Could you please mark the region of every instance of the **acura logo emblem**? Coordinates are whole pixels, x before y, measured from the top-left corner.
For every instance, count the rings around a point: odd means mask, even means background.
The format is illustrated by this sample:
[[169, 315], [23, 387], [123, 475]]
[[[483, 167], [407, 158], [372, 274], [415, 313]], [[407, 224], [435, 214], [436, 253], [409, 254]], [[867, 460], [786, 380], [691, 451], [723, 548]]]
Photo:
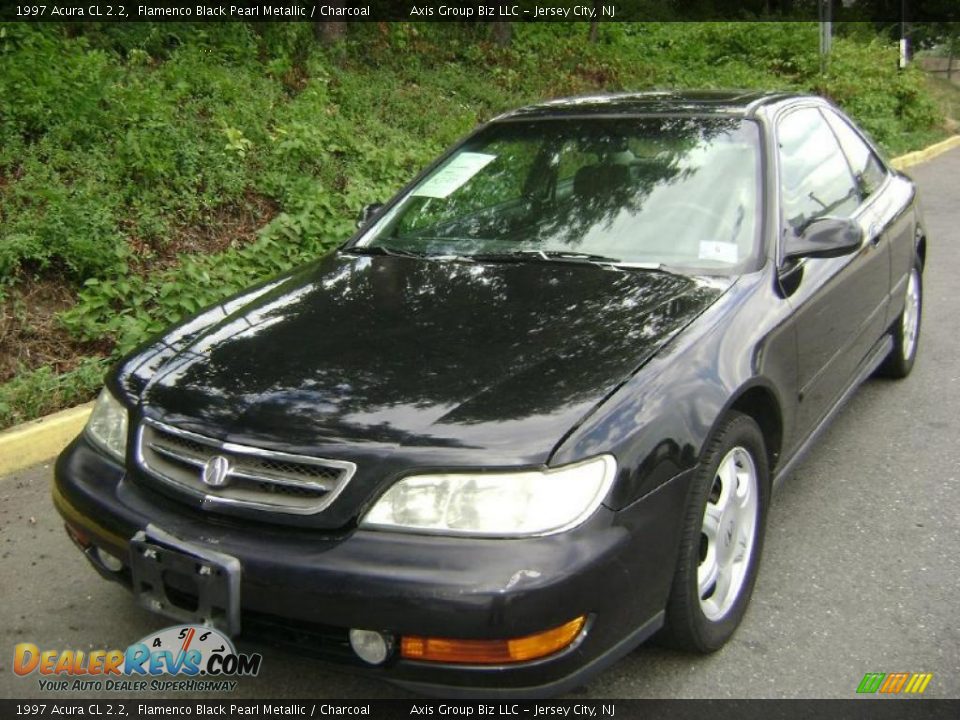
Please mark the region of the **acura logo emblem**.
[[231, 468], [230, 462], [228, 458], [220, 455], [217, 455], [210, 458], [204, 465], [201, 478], [204, 483], [211, 487], [221, 487], [227, 484], [228, 479]]

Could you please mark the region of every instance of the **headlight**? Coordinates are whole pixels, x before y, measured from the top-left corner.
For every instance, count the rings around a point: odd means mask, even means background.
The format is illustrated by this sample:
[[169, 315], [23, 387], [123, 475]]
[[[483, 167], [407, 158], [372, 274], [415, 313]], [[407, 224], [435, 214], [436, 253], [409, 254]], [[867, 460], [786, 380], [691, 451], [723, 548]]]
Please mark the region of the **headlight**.
[[122, 461], [125, 457], [127, 433], [127, 409], [104, 387], [98, 398], [86, 426], [86, 431], [90, 439], [98, 446], [109, 454]]
[[362, 520], [362, 527], [406, 530], [455, 535], [506, 536], [541, 535], [568, 529], [580, 524], [593, 513], [604, 499], [616, 474], [616, 461], [612, 456], [604, 455], [589, 460], [546, 471], [537, 471], [418, 475], [403, 478], [389, 488]]

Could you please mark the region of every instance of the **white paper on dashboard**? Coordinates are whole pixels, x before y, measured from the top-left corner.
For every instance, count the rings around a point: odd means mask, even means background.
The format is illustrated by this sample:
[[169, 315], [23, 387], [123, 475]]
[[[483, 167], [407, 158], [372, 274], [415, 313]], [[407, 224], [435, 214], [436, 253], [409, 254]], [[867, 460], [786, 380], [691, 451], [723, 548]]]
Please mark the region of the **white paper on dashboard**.
[[415, 196], [438, 198], [446, 198], [463, 185], [498, 156], [489, 154], [470, 152], [463, 152], [452, 159], [412, 193]]
[[699, 259], [713, 260], [732, 264], [738, 262], [738, 244], [719, 241], [701, 241], [699, 245]]

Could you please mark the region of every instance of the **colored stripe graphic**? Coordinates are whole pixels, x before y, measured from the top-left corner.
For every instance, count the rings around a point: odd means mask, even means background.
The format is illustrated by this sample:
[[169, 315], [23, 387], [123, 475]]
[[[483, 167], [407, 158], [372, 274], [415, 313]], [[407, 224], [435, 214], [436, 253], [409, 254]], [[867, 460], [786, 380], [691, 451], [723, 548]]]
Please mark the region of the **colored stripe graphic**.
[[866, 673], [856, 689], [856, 693], [870, 694], [874, 693], [897, 694], [902, 692], [912, 694], [923, 694], [933, 677], [933, 673], [916, 673], [898, 672], [896, 673]]
[[885, 673], [866, 673], [856, 691], [858, 693], [875, 693], [880, 687], [885, 677]]
[[922, 694], [933, 677], [933, 673], [914, 673], [903, 692], [909, 693]]
[[899, 693], [909, 676], [909, 673], [902, 672], [898, 673], [889, 673], [879, 691], [881, 693]]

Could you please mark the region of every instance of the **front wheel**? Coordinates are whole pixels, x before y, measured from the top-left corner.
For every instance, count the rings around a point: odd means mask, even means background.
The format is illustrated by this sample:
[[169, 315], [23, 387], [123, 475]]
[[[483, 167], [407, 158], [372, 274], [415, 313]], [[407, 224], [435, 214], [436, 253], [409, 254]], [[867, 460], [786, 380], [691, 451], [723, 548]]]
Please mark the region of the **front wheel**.
[[916, 264], [912, 269], [908, 278], [903, 311], [891, 330], [893, 338], [893, 347], [880, 368], [880, 374], [894, 378], [906, 378], [912, 370], [918, 350], [922, 309], [922, 279], [920, 265]]
[[746, 610], [758, 570], [770, 489], [768, 464], [762, 434], [754, 419], [739, 413], [731, 413], [714, 435], [691, 483], [677, 567], [667, 607], [666, 625], [660, 637], [674, 647], [701, 652], [711, 652], [723, 646], [736, 630]]

